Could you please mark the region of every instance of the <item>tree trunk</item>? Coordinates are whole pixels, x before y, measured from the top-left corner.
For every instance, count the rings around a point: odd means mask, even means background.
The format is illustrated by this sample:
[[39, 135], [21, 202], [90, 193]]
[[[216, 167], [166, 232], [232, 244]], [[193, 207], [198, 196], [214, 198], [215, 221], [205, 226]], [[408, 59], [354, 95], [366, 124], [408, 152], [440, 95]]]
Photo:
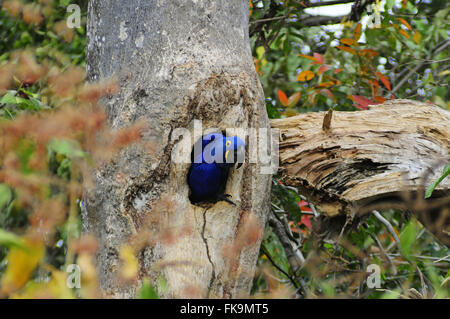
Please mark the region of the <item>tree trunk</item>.
[[[116, 76], [120, 87], [120, 93], [104, 101], [112, 128], [120, 129], [140, 120], [145, 120], [148, 125], [144, 131], [142, 143], [128, 148], [115, 158], [113, 162], [93, 172], [94, 186], [86, 189], [83, 217], [83, 232], [95, 234], [99, 243], [97, 258], [100, 285], [105, 294], [115, 297], [133, 298], [143, 278], [149, 277], [161, 297], [220, 297], [231, 298], [248, 296], [258, 255], [262, 230], [269, 208], [270, 174], [262, 174], [258, 163], [245, 163], [241, 169], [232, 169], [225, 189], [237, 206], [222, 202], [200, 206], [191, 204], [188, 198], [189, 189], [186, 181], [189, 163], [181, 163], [183, 144], [180, 140], [179, 128], [186, 128], [195, 137], [189, 140], [189, 149], [199, 136], [194, 129], [194, 120], [201, 120], [203, 128], [269, 128], [262, 89], [254, 69], [248, 34], [248, 0], [215, 1], [207, 0], [140, 1], [136, 0], [120, 1], [90, 0], [88, 12], [87, 71], [89, 80], [95, 81]], [[121, 281], [121, 247], [131, 241], [143, 244], [139, 253], [139, 281], [132, 283]]]
[[[438, 107], [424, 103], [405, 100], [393, 100], [360, 112], [317, 112], [271, 121], [272, 127], [280, 129], [280, 172], [282, 182], [291, 186], [298, 187], [305, 196], [329, 217], [335, 217], [334, 221], [346, 215], [350, 218], [377, 209], [395, 208], [416, 213], [420, 221], [444, 243], [450, 245], [450, 179], [446, 178], [438, 185], [431, 199], [424, 200], [424, 189], [442, 175], [444, 166], [450, 161], [450, 113]], [[334, 222], [327, 222], [327, 228]]]

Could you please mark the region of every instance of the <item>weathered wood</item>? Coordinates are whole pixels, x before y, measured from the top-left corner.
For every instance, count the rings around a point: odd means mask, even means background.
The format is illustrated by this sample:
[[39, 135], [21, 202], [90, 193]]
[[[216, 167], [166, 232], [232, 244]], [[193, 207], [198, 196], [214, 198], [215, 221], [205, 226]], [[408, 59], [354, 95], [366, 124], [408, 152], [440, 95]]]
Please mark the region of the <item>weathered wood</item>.
[[372, 106], [369, 110], [358, 112], [332, 112], [331, 122], [328, 126], [325, 112], [301, 114], [293, 117], [271, 121], [272, 128], [280, 128], [280, 172], [283, 183], [300, 188], [307, 197], [329, 217], [344, 214], [361, 214], [376, 208], [395, 208], [420, 213], [419, 219], [444, 242], [449, 243], [450, 211], [450, 178], [446, 178], [437, 188], [430, 200], [423, 200], [423, 190], [442, 174], [444, 165], [450, 161], [450, 112], [429, 104], [405, 100], [393, 100], [380, 105]]

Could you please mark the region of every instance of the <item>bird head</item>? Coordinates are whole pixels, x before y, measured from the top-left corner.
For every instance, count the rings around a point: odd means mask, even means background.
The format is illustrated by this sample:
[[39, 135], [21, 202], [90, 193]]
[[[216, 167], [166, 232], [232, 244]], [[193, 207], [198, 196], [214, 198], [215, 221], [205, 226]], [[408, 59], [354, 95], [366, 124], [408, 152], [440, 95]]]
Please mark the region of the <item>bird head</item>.
[[224, 151], [224, 164], [227, 165], [234, 166], [237, 162], [237, 168], [241, 167], [245, 159], [245, 151], [246, 145], [244, 141], [240, 138], [236, 136], [231, 137], [224, 137], [223, 143], [224, 143], [223, 147]]
[[231, 137], [227, 137], [221, 134], [215, 133], [204, 135], [201, 141], [201, 148], [202, 152], [201, 156], [192, 156], [196, 163], [204, 162], [209, 163], [215, 163], [219, 166], [224, 167], [231, 167], [238, 163], [237, 168], [241, 167], [245, 159], [245, 152], [246, 144], [242, 139], [236, 136]]

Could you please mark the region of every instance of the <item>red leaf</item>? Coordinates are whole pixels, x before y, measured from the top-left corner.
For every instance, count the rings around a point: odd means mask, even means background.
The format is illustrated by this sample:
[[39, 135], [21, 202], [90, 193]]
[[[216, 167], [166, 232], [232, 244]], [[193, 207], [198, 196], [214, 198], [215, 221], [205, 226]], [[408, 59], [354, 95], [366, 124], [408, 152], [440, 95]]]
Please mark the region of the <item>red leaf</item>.
[[312, 228], [311, 220], [311, 216], [309, 215], [303, 215], [301, 218], [301, 224], [305, 225], [308, 228]]
[[331, 66], [327, 65], [324, 65], [320, 66], [320, 67], [317, 72], [318, 75], [320, 75], [325, 72], [331, 68]]
[[305, 200], [301, 200], [298, 204], [300, 208], [301, 211], [304, 212], [312, 212], [312, 209], [306, 206], [310, 205]]
[[390, 91], [391, 91], [391, 87], [390, 85], [389, 78], [386, 76], [385, 76], [379, 72], [376, 72], [376, 75], [387, 89]]
[[337, 74], [341, 72], [342, 71], [344, 70], [341, 68], [336, 69], [334, 70], [334, 74]]
[[371, 100], [361, 96], [355, 95], [351, 95], [351, 99], [355, 102], [354, 106], [360, 109], [367, 110], [369, 105], [377, 104]]
[[316, 61], [317, 62], [312, 63], [315, 64], [322, 64], [324, 63], [324, 59], [322, 55], [318, 53], [314, 52], [313, 55]]
[[289, 103], [288, 100], [287, 96], [286, 95], [282, 90], [278, 90], [278, 96], [280, 101], [283, 106], [287, 107]]

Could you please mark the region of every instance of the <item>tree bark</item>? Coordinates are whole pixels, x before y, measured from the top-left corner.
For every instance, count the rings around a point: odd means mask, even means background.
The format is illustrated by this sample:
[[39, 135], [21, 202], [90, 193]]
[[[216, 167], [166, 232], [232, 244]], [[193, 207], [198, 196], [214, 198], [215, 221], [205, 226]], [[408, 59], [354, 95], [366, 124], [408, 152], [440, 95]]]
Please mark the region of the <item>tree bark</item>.
[[376, 209], [395, 208], [416, 213], [423, 224], [445, 244], [450, 245], [450, 179], [446, 178], [438, 186], [430, 199], [424, 200], [424, 189], [443, 174], [443, 168], [450, 160], [450, 112], [426, 103], [403, 100], [393, 100], [380, 105], [372, 106], [370, 110], [358, 112], [314, 112], [271, 121], [272, 127], [280, 129], [280, 172], [282, 182], [291, 186], [298, 187], [305, 196], [329, 217], [348, 216], [352, 218]]
[[[143, 131], [143, 143], [127, 148], [110, 163], [93, 172], [94, 186], [86, 188], [85, 202], [82, 219], [84, 233], [92, 233], [98, 238], [99, 246], [97, 258], [100, 286], [107, 296], [133, 298], [143, 278], [149, 277], [161, 297], [220, 297], [231, 298], [248, 296], [250, 290], [261, 241], [261, 229], [264, 225], [269, 207], [270, 174], [261, 174], [260, 164], [247, 162], [238, 170], [232, 170], [226, 188], [236, 206], [223, 202], [201, 207], [191, 204], [188, 197], [187, 175], [189, 164], [173, 160], [181, 156], [182, 143], [177, 133], [177, 128], [186, 128], [194, 135], [194, 120], [201, 120], [203, 128], [269, 128], [262, 89], [254, 69], [248, 34], [248, 0], [214, 1], [206, 0], [142, 1], [136, 0], [120, 1], [90, 0], [88, 12], [87, 71], [89, 80], [95, 81], [116, 76], [120, 87], [120, 92], [104, 101], [112, 128], [119, 129], [140, 120], [145, 120], [149, 127]], [[128, 283], [121, 281], [120, 247], [133, 241], [145, 241], [139, 252], [139, 282]], [[149, 142], [154, 146], [151, 152], [146, 147]]]

